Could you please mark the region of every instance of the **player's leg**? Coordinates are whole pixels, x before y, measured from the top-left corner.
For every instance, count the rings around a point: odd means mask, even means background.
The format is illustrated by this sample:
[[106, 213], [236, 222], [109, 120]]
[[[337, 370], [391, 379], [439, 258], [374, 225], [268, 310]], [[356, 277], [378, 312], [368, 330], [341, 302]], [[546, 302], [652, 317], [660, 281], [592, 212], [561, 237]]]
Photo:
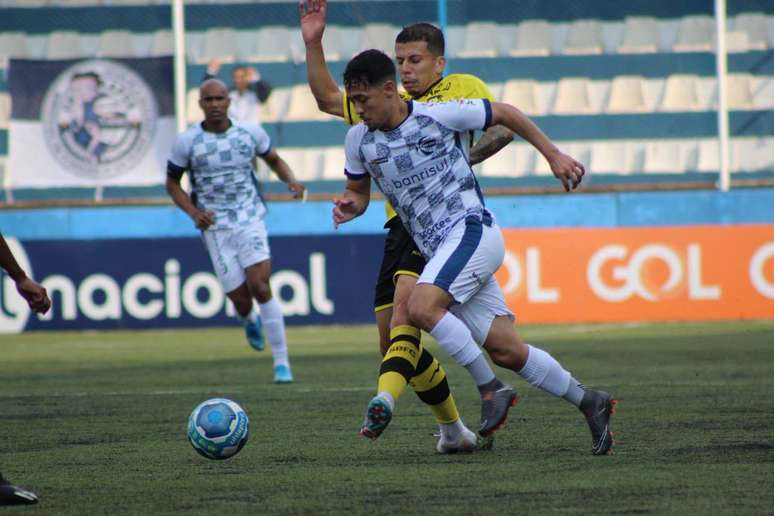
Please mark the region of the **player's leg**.
[[209, 230], [202, 232], [202, 238], [211, 260], [215, 272], [225, 292], [234, 305], [237, 314], [243, 323], [247, 340], [251, 347], [260, 351], [264, 349], [260, 318], [253, 308], [253, 301], [245, 284], [246, 276], [238, 258], [238, 245], [235, 241], [234, 231], [225, 229], [223, 230]]
[[267, 339], [271, 348], [274, 365], [274, 383], [291, 383], [293, 379], [289, 361], [284, 318], [279, 302], [272, 294], [270, 283], [271, 265], [268, 235], [263, 221], [257, 221], [252, 224], [241, 229], [239, 237], [239, 257], [240, 263], [244, 270], [248, 287], [252, 296], [258, 303], [261, 318]]
[[481, 287], [482, 282], [491, 277], [502, 261], [504, 250], [502, 236], [499, 231], [492, 228], [491, 221], [486, 224], [471, 218], [454, 226], [425, 268], [411, 297], [409, 310], [412, 320], [436, 338], [443, 349], [468, 370], [476, 383], [482, 396], [482, 411], [480, 433], [484, 437], [498, 429], [506, 420], [508, 410], [517, 400], [516, 394], [510, 386], [497, 379], [477, 344], [469, 328], [447, 308], [453, 305], [464, 305]]
[[30, 505], [38, 502], [38, 498], [35, 493], [14, 485], [0, 474], [0, 506], [21, 505]]
[[614, 443], [610, 429], [610, 417], [615, 411], [616, 401], [606, 392], [587, 389], [551, 355], [542, 349], [523, 342], [510, 319], [506, 317], [496, 317], [492, 324], [490, 332], [485, 341], [484, 346], [494, 363], [514, 371], [532, 385], [557, 397], [563, 398], [580, 409], [587, 421], [592, 435], [592, 454], [597, 455], [607, 454]]

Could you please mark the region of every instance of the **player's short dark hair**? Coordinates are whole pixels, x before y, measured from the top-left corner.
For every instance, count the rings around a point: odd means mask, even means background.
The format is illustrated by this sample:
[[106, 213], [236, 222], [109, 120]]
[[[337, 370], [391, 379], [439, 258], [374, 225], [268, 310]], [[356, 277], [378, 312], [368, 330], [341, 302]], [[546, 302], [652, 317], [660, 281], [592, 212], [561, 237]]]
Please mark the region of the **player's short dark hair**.
[[439, 28], [429, 23], [421, 22], [405, 26], [401, 31], [396, 38], [396, 43], [407, 43], [421, 41], [426, 42], [428, 50], [433, 54], [437, 56], [443, 56], [445, 51], [445, 41], [443, 33]]
[[389, 80], [395, 81], [396, 77], [396, 68], [391, 58], [379, 50], [371, 49], [360, 53], [350, 60], [345, 69], [343, 78], [345, 87], [359, 86], [361, 85], [367, 87], [380, 85]]
[[95, 72], [91, 71], [83, 72], [74, 74], [71, 78], [71, 81], [74, 81], [78, 79], [88, 78], [94, 80], [98, 85], [102, 85], [102, 81], [99, 75]]

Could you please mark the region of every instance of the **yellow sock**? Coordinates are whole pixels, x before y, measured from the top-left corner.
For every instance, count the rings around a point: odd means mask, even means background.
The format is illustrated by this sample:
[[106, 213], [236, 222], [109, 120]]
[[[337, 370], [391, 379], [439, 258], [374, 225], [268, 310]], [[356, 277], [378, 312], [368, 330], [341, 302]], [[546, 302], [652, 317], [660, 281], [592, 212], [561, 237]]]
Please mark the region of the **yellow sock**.
[[445, 371], [440, 364], [427, 350], [423, 348], [416, 368], [416, 375], [409, 381], [422, 402], [429, 406], [436, 420], [440, 424], [452, 423], [458, 420], [460, 416], [447, 382]]
[[420, 329], [405, 324], [394, 328], [390, 331], [391, 344], [381, 363], [377, 392], [389, 392], [394, 400], [398, 399], [405, 389], [409, 381], [414, 375], [421, 351], [420, 336]]

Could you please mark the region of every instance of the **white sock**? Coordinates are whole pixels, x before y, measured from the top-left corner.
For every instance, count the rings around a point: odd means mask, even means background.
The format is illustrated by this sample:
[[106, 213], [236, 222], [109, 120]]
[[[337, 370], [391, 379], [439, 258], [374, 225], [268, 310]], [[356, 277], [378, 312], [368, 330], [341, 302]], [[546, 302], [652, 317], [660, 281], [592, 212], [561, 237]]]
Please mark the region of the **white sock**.
[[378, 397], [382, 398], [387, 401], [389, 405], [391, 410], [394, 410], [395, 406], [395, 400], [391, 393], [390, 393], [386, 391], [382, 391], [377, 394], [377, 398]]
[[481, 350], [475, 342], [468, 328], [456, 317], [448, 311], [430, 332], [444, 350], [459, 364], [465, 367], [479, 386], [484, 385], [495, 379], [494, 373], [486, 360], [483, 356]]
[[274, 366], [282, 365], [289, 366], [288, 353], [285, 330], [284, 319], [280, 306], [276, 298], [272, 297], [268, 302], [259, 304], [264, 330], [271, 349], [274, 361]]
[[466, 428], [464, 424], [459, 417], [457, 420], [451, 423], [443, 423], [439, 425], [441, 434], [444, 438], [450, 441], [454, 441], [463, 433]]
[[541, 389], [558, 397], [565, 397], [570, 387], [572, 375], [562, 367], [550, 354], [539, 348], [529, 345], [529, 352], [526, 364], [518, 374], [532, 385]]

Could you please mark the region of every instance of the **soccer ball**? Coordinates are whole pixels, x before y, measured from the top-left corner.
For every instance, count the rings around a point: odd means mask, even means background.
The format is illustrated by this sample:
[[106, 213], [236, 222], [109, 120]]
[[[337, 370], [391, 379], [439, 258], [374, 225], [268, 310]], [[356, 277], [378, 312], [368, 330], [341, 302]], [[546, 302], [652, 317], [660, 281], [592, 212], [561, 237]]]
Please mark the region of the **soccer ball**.
[[249, 421], [246, 413], [239, 404], [231, 400], [223, 398], [213, 398], [203, 402], [194, 409], [189, 418], [187, 431], [188, 439], [195, 450], [204, 457], [217, 460], [229, 458], [239, 452], [248, 440], [249, 434]]

